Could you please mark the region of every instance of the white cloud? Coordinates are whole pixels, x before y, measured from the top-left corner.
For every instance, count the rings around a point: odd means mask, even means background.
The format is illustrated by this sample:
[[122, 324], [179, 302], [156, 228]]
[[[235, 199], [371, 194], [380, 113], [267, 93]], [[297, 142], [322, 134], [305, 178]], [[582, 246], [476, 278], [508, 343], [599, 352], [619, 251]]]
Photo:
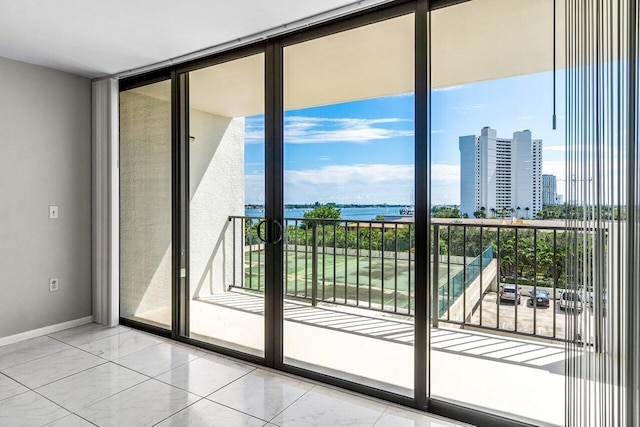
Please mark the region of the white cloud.
[[367, 165], [351, 165], [347, 166], [337, 165], [326, 166], [319, 169], [312, 169], [301, 171], [291, 170], [285, 171], [285, 184], [292, 183], [306, 182], [318, 185], [351, 183], [368, 184], [408, 180], [413, 180], [414, 174], [414, 165], [365, 164]]
[[307, 170], [286, 170], [285, 175], [285, 197], [286, 203], [311, 203], [317, 201], [323, 202], [350, 203], [380, 203], [407, 204], [413, 188], [414, 176], [414, 165], [366, 164], [355, 165], [333, 165]]
[[410, 137], [414, 135], [413, 129], [408, 130], [390, 129], [379, 125], [411, 121], [406, 119], [392, 118], [370, 119], [342, 118], [326, 118], [293, 116], [286, 119], [285, 124], [285, 143], [301, 144], [314, 143], [346, 142], [359, 143], [364, 143], [376, 140], [383, 140], [398, 137]]
[[441, 204], [460, 204], [460, 165], [444, 164], [431, 164], [431, 198], [432, 204], [438, 205]]
[[[399, 137], [413, 137], [414, 129], [393, 129], [383, 126], [387, 124], [402, 123], [413, 123], [410, 119], [391, 118], [369, 119], [308, 117], [304, 116], [292, 116], [285, 119], [284, 139], [286, 143], [297, 144], [329, 143], [338, 142], [364, 143], [377, 140], [384, 140]], [[245, 139], [248, 143], [262, 142], [264, 138], [264, 129], [262, 124], [246, 126]]]
[[464, 88], [467, 85], [454, 85], [456, 86], [451, 86], [440, 88], [432, 89], [432, 92], [443, 92], [456, 90]]
[[389, 98], [394, 98], [405, 97], [409, 97], [414, 95], [414, 92], [405, 92], [407, 93], [403, 93], [391, 95], [385, 97], [382, 99]]

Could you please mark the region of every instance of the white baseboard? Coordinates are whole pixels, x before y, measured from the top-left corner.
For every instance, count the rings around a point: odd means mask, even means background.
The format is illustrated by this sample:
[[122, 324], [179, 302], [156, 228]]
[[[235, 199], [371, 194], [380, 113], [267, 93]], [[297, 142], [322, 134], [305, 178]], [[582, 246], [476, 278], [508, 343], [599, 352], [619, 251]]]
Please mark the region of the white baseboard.
[[0, 338], [0, 347], [29, 339], [38, 337], [71, 328], [84, 325], [93, 322], [93, 316], [89, 316], [77, 319], [29, 331], [5, 337]]

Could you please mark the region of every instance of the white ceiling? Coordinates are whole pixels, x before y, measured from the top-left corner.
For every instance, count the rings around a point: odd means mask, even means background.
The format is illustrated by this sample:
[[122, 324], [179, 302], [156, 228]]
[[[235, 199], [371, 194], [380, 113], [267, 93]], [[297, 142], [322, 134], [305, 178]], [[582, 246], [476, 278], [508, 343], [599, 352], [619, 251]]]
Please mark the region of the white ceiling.
[[259, 33], [355, 3], [354, 0], [179, 0], [0, 0], [0, 56], [48, 67], [92, 78], [115, 74], [156, 63]]

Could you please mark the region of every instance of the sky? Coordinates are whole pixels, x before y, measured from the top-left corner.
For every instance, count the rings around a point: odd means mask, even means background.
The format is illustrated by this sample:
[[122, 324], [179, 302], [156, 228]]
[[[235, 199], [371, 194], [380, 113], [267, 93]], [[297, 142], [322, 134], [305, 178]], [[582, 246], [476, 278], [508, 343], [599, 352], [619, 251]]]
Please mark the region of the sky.
[[[414, 171], [414, 95], [410, 93], [285, 112], [284, 193], [285, 204], [315, 203], [412, 204]], [[564, 72], [557, 72], [557, 130], [552, 130], [553, 98], [553, 76], [552, 71], [433, 90], [431, 94], [432, 190], [432, 204], [460, 204], [460, 194], [458, 137], [465, 135], [478, 134], [485, 125], [496, 129], [499, 137], [512, 137], [513, 132], [530, 129], [533, 139], [543, 139], [543, 173], [556, 174], [558, 190], [562, 195], [564, 189], [565, 135], [564, 129], [563, 82]], [[245, 203], [264, 204], [264, 116], [246, 117], [245, 126]]]

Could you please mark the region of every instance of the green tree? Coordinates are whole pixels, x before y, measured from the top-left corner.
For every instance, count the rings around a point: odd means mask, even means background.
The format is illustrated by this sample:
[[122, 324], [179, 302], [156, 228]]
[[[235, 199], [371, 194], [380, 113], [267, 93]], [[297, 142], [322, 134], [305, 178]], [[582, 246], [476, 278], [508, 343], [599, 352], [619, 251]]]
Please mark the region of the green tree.
[[[308, 211], [304, 212], [303, 217], [306, 219], [337, 219], [341, 218], [341, 209], [335, 207], [331, 204], [324, 205], [317, 205], [312, 209]], [[310, 221], [302, 224], [303, 228], [304, 227], [310, 226], [312, 222]]]

